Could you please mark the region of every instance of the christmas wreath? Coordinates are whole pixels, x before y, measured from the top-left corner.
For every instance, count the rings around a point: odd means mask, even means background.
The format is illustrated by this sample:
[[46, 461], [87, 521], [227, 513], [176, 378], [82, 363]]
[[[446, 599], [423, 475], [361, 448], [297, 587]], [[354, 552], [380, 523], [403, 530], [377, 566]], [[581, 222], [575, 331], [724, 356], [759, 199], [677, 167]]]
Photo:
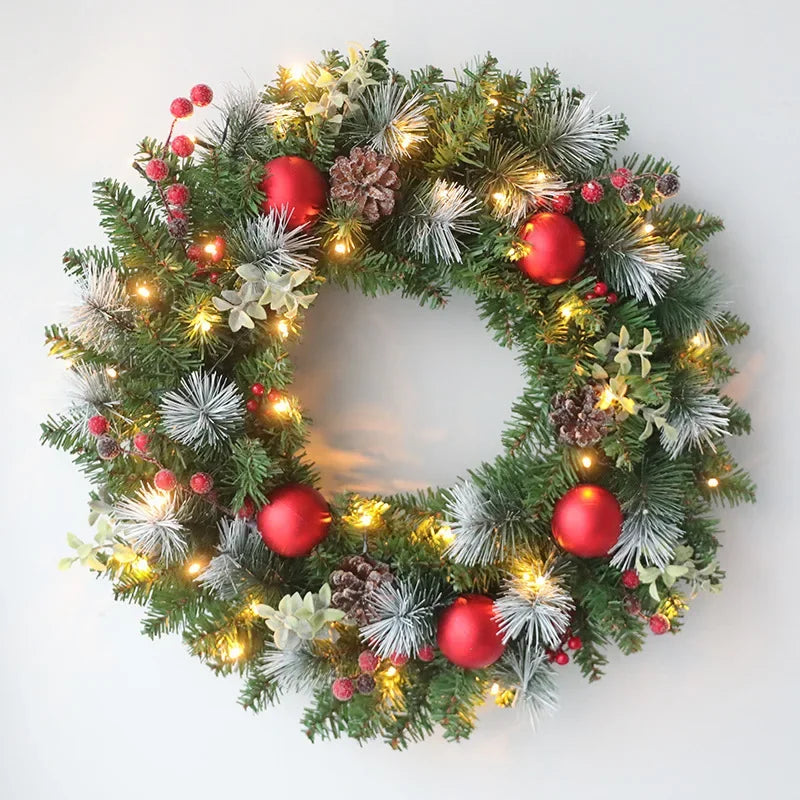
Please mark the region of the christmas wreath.
[[[259, 711], [289, 690], [314, 696], [301, 721], [309, 737], [381, 738], [399, 748], [441, 726], [448, 740], [468, 736], [484, 700], [525, 709], [532, 719], [556, 706], [556, 669], [573, 661], [591, 681], [602, 675], [608, 645], [634, 653], [648, 634], [676, 633], [695, 592], [720, 588], [716, 506], [754, 500], [752, 481], [730, 454], [726, 437], [749, 432], [749, 416], [720, 389], [735, 370], [727, 349], [748, 331], [722, 300], [722, 280], [707, 264], [702, 245], [723, 226], [718, 218], [668, 199], [679, 193], [678, 171], [666, 160], [632, 155], [615, 162], [613, 152], [628, 131], [624, 118], [595, 111], [580, 90], [561, 88], [555, 69], [532, 69], [527, 81], [486, 56], [450, 78], [432, 66], [401, 75], [388, 66], [384, 41], [279, 72], [263, 90], [232, 91], [212, 115], [212, 89], [201, 83], [169, 106], [173, 120], [166, 140], [143, 139], [132, 165], [146, 188], [141, 197], [114, 179], [95, 184], [95, 201], [110, 245], [66, 251], [66, 271], [79, 283], [81, 299], [68, 324], [46, 329], [51, 353], [69, 361], [74, 385], [71, 407], [43, 423], [43, 441], [69, 451], [93, 484], [88, 542], [68, 534], [75, 560], [109, 579], [116, 598], [142, 605], [147, 636], [180, 632], [191, 651], [217, 672], [243, 675], [242, 706]], [[315, 487], [316, 470], [303, 451], [309, 423], [292, 388], [287, 345], [301, 334], [304, 316], [325, 281], [373, 294], [396, 291], [438, 308], [452, 291], [471, 293], [498, 344], [514, 348], [528, 382], [505, 429], [503, 454], [452, 487], [384, 497], [349, 494], [326, 499]], [[181, 130], [195, 110], [207, 117], [195, 136]]]

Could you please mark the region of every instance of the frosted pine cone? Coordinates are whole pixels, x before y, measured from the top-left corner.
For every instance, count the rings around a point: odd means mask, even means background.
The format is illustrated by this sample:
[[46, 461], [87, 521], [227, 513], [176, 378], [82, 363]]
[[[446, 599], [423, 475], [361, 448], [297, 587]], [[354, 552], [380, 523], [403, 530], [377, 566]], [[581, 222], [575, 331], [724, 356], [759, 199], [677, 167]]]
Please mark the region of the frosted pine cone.
[[366, 221], [374, 224], [383, 216], [388, 216], [393, 212], [395, 203], [395, 194], [400, 185], [395, 164], [389, 156], [383, 155], [370, 148], [353, 147], [349, 156], [339, 156], [330, 169], [331, 181], [331, 198], [345, 202], [355, 204]]
[[332, 607], [342, 610], [352, 622], [363, 625], [371, 621], [369, 609], [372, 596], [381, 585], [392, 581], [394, 577], [387, 564], [381, 563], [363, 555], [354, 555], [344, 559], [339, 568], [331, 574], [330, 581], [333, 591], [331, 602]]
[[609, 431], [613, 417], [613, 412], [598, 408], [599, 390], [595, 384], [588, 384], [570, 395], [559, 393], [552, 399], [550, 419], [557, 430], [559, 440], [571, 446], [586, 447], [595, 444]]

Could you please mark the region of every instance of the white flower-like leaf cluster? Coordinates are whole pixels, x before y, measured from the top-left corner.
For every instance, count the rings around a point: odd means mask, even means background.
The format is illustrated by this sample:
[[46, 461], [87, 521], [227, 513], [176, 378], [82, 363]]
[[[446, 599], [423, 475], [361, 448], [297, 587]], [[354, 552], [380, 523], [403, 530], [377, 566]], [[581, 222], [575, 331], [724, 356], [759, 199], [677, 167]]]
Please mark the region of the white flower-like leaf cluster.
[[285, 650], [293, 650], [298, 648], [305, 642], [317, 639], [333, 639], [334, 633], [330, 624], [342, 620], [345, 612], [330, 607], [331, 587], [325, 583], [317, 594], [309, 592], [303, 597], [297, 592], [291, 595], [285, 595], [280, 601], [277, 609], [267, 605], [261, 604], [254, 606], [254, 611], [265, 620], [268, 627], [273, 631], [275, 644], [279, 648]]

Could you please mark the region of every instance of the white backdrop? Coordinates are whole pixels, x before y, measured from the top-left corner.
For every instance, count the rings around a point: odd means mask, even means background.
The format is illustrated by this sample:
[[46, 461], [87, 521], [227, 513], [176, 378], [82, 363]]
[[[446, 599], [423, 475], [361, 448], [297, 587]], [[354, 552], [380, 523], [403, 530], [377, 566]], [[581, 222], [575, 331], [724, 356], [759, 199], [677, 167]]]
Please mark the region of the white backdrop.
[[[453, 0], [210, 3], [205, 0], [131, 3], [27, 0], [5, 6], [0, 34], [2, 125], [2, 350], [4, 363], [0, 604], [0, 796], [12, 799], [266, 796], [282, 790], [295, 796], [406, 798], [511, 796], [620, 798], [749, 797], [752, 793], [794, 796], [797, 638], [794, 569], [799, 554], [796, 517], [787, 510], [796, 501], [798, 278], [795, 246], [798, 155], [796, 20], [790, 3], [674, 2], [530, 3], [500, 0], [481, 8]], [[222, 90], [224, 83], [269, 79], [276, 64], [298, 62], [351, 40], [367, 43], [375, 36], [391, 39], [391, 59], [401, 70], [431, 62], [448, 69], [490, 48], [511, 69], [550, 62], [612, 109], [626, 112], [633, 130], [627, 147], [664, 154], [681, 166], [684, 199], [723, 215], [729, 228], [711, 247], [712, 260], [727, 273], [736, 309], [754, 325], [738, 356], [743, 370], [730, 391], [753, 411], [756, 435], [735, 448], [760, 485], [759, 505], [725, 515], [725, 592], [696, 601], [682, 635], [651, 640], [642, 655], [613, 658], [606, 679], [589, 687], [571, 666], [561, 671], [562, 710], [535, 735], [508, 713], [488, 709], [474, 738], [458, 747], [436, 739], [398, 755], [382, 745], [309, 744], [299, 730], [299, 699], [255, 718], [236, 707], [237, 680], [217, 680], [173, 639], [152, 643], [138, 634], [138, 609], [112, 604], [107, 586], [81, 572], [57, 573], [66, 530], [84, 534], [86, 488], [63, 454], [38, 448], [38, 422], [63, 402], [64, 371], [45, 359], [40, 328], [67, 313], [74, 291], [59, 269], [62, 250], [100, 241], [89, 183], [103, 176], [132, 177], [128, 162], [137, 138], [166, 132], [168, 102], [200, 80]], [[307, 342], [299, 353], [301, 393], [318, 421], [314, 449], [326, 465], [326, 482], [382, 487], [449, 483], [467, 467], [497, 452], [500, 427], [520, 382], [512, 356], [494, 346], [464, 298], [439, 315], [394, 298], [374, 302], [329, 292], [311, 316]]]

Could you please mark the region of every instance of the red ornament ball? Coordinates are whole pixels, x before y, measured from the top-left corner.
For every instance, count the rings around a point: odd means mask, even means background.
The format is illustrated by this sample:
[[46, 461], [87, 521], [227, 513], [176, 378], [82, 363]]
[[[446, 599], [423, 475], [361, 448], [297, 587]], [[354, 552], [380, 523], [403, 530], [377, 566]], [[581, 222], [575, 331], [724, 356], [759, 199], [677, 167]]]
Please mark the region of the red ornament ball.
[[191, 156], [194, 151], [195, 147], [194, 141], [189, 137], [184, 135], [180, 135], [173, 138], [170, 144], [171, 149], [178, 157], [185, 158]]
[[251, 519], [255, 514], [256, 510], [254, 502], [250, 497], [246, 497], [237, 513], [237, 517], [243, 519]]
[[560, 651], [556, 653], [553, 659], [556, 664], [563, 666], [569, 663], [570, 659], [568, 654], [564, 651]]
[[205, 495], [209, 493], [213, 487], [214, 482], [212, 476], [207, 473], [198, 472], [191, 476], [189, 484], [193, 492], [200, 495]]
[[87, 423], [87, 427], [91, 435], [96, 436], [100, 436], [106, 433], [109, 427], [107, 419], [101, 415], [97, 415], [90, 417]]
[[433, 646], [429, 645], [423, 645], [419, 650], [417, 656], [421, 661], [426, 662], [432, 662], [435, 656], [435, 652]]
[[373, 652], [369, 650], [366, 650], [361, 652], [358, 658], [358, 665], [362, 672], [367, 673], [374, 673], [380, 664], [380, 658]]
[[331, 516], [328, 504], [317, 490], [310, 486], [302, 484], [290, 484], [274, 490], [268, 497], [268, 503], [261, 508], [257, 516], [257, 526], [267, 547], [280, 555], [287, 557], [296, 557], [305, 556], [326, 537], [331, 523]]
[[269, 161], [265, 168], [265, 175], [260, 186], [266, 197], [262, 204], [264, 213], [285, 208], [289, 210], [288, 227], [292, 229], [305, 224], [312, 224], [323, 210], [326, 202], [327, 187], [324, 176], [312, 162], [298, 156], [282, 156]]
[[636, 589], [640, 584], [640, 579], [636, 570], [632, 569], [628, 569], [623, 572], [621, 577], [621, 581], [624, 587], [630, 589]]
[[353, 696], [355, 688], [353, 681], [349, 678], [339, 678], [334, 681], [332, 685], [332, 694], [337, 700], [345, 702], [350, 700]]
[[260, 383], [255, 383], [251, 386], [250, 390], [252, 394], [259, 397], [264, 395], [265, 391], [264, 385]]
[[671, 626], [669, 618], [663, 614], [659, 613], [656, 613], [649, 618], [649, 626], [652, 632], [657, 635], [661, 635], [666, 633], [670, 630]]
[[595, 204], [601, 201], [604, 195], [604, 190], [602, 184], [595, 180], [591, 180], [583, 184], [581, 191], [581, 195], [586, 202], [590, 204]]
[[478, 669], [486, 667], [497, 661], [505, 650], [499, 626], [494, 614], [494, 601], [485, 595], [468, 594], [458, 597], [442, 614], [438, 622], [437, 645], [446, 658], [454, 664], [466, 669]]
[[571, 194], [566, 193], [555, 196], [551, 202], [552, 210], [557, 213], [565, 214], [572, 210], [573, 206], [573, 200]]
[[252, 396], [250, 399], [248, 399], [245, 405], [247, 410], [252, 413], [256, 413], [258, 410], [260, 405], [258, 400]]
[[610, 181], [613, 187], [617, 189], [620, 189], [632, 181], [633, 175], [629, 169], [625, 168], [618, 168], [610, 175]]
[[203, 107], [209, 105], [213, 99], [213, 91], [207, 84], [201, 84], [194, 85], [190, 91], [190, 99], [197, 107]]
[[623, 517], [618, 501], [608, 490], [593, 484], [581, 484], [571, 489], [559, 499], [555, 506], [551, 523], [552, 534], [557, 542], [564, 550], [583, 558], [605, 557], [618, 539], [621, 531]]
[[176, 488], [178, 482], [174, 473], [168, 469], [161, 469], [154, 475], [154, 483], [157, 489], [164, 491], [171, 491]]
[[390, 661], [393, 666], [397, 667], [401, 667], [408, 663], [409, 659], [409, 656], [398, 652], [393, 652], [390, 656]]
[[578, 636], [573, 636], [568, 639], [567, 644], [568, 648], [576, 651], [582, 648], [582, 640]]
[[170, 105], [170, 112], [174, 118], [185, 118], [191, 116], [193, 112], [193, 104], [188, 98], [180, 97], [173, 100]]
[[150, 442], [150, 435], [146, 433], [139, 433], [134, 436], [133, 441], [134, 448], [140, 453], [147, 454], [149, 450]]
[[154, 158], [147, 163], [145, 167], [145, 173], [149, 179], [155, 182], [161, 182], [169, 175], [169, 168], [166, 162], [162, 159]]
[[[176, 183], [168, 187], [166, 191], [166, 198], [168, 203], [173, 206], [183, 206], [188, 203], [190, 196], [189, 190], [184, 184]], [[173, 211], [173, 216], [176, 214]]]
[[574, 221], [561, 214], [542, 212], [534, 215], [523, 227], [520, 236], [528, 246], [527, 252], [515, 263], [533, 281], [546, 285], [556, 285], [564, 283], [574, 277], [583, 261], [585, 253], [585, 241], [581, 231]]

